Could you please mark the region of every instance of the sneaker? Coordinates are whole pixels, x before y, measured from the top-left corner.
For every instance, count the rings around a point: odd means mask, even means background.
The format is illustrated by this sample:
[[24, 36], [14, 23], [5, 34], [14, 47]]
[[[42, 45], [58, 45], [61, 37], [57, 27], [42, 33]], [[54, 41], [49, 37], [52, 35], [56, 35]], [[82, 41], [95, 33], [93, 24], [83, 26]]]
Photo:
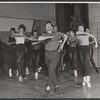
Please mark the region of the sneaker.
[[58, 92], [59, 88], [58, 84], [55, 88], [54, 92]]
[[38, 79], [38, 72], [35, 73], [35, 78], [33, 79]]
[[46, 97], [49, 96], [50, 86], [47, 86], [45, 90], [45, 95]]
[[77, 76], [77, 70], [74, 70], [74, 74], [76, 78]]
[[12, 71], [13, 70], [9, 69], [9, 77], [12, 77]]
[[23, 82], [23, 80], [22, 76], [19, 76], [19, 82]]
[[42, 70], [42, 66], [41, 68], [40, 66], [38, 72], [40, 72]]
[[86, 84], [85, 80], [84, 82], [83, 80], [82, 85], [85, 86]]
[[26, 75], [29, 75], [29, 70], [30, 69], [26, 68]]
[[87, 87], [91, 88], [91, 83], [89, 82], [87, 82]]

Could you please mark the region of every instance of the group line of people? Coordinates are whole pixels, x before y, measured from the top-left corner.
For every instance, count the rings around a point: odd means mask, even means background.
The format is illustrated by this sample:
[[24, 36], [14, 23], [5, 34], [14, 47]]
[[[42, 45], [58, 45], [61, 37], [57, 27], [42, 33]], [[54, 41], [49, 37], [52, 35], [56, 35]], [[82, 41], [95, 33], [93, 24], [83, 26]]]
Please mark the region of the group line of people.
[[[66, 62], [67, 62], [66, 60], [63, 62], [62, 59], [64, 57], [62, 52], [65, 50], [66, 42], [68, 46], [69, 46], [67, 51], [69, 56], [71, 65], [73, 68], [75, 77], [77, 77], [78, 58], [81, 66], [81, 70], [83, 78], [82, 86], [83, 84], [83, 86], [87, 85], [90, 89], [91, 85], [90, 78], [90, 60], [93, 64], [94, 68], [95, 68], [97, 73], [99, 73], [98, 69], [97, 69], [95, 64], [93, 60], [93, 44], [95, 44], [95, 48], [99, 47], [95, 36], [90, 33], [88, 27], [85, 32], [84, 29], [84, 25], [82, 24], [79, 25], [78, 30], [79, 31], [75, 32], [72, 30], [71, 30], [66, 34], [57, 31], [57, 26], [54, 26], [51, 22], [47, 21], [45, 25], [46, 32], [44, 32], [40, 37], [37, 30], [33, 30], [31, 36], [27, 36], [26, 33], [26, 29], [25, 25], [21, 24], [18, 28], [18, 33], [15, 32], [15, 28], [11, 28], [10, 33], [10, 35], [8, 39], [8, 44], [10, 52], [10, 61], [11, 59], [9, 71], [9, 76], [12, 77], [12, 70], [15, 69], [16, 69], [17, 72], [16, 72], [19, 79], [19, 82], [23, 82], [26, 78], [25, 73], [29, 74], [29, 69], [26, 64], [26, 62], [30, 60], [26, 54], [26, 52], [30, 51], [32, 56], [35, 68], [35, 79], [38, 79], [39, 75], [40, 68], [39, 67], [43, 61], [40, 60], [42, 60], [42, 56], [44, 56], [46, 65], [48, 70], [48, 79], [45, 90], [45, 95], [48, 96], [52, 85], [55, 87], [54, 92], [56, 92], [59, 90], [58, 79], [60, 75], [59, 73], [61, 66], [62, 63]], [[28, 49], [25, 45], [26, 40], [27, 41], [31, 41], [31, 48], [30, 46], [28, 51]], [[41, 54], [41, 50], [42, 46], [44, 49], [44, 55]], [[89, 38], [93, 39], [90, 42]]]

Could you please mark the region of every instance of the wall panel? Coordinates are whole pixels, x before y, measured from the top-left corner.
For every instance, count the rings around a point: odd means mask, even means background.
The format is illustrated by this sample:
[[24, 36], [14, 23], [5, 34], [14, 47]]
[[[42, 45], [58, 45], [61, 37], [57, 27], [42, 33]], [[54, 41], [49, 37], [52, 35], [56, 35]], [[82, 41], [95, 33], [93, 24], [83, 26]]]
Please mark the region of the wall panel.
[[100, 3], [96, 4], [98, 3], [91, 3], [93, 4], [89, 4], [89, 25], [91, 29], [91, 34], [92, 32], [93, 36], [94, 34], [97, 39], [99, 46], [97, 49], [94, 49], [94, 60], [96, 64], [96, 66], [100, 67]]
[[0, 16], [8, 17], [21, 18], [32, 19], [43, 20], [47, 20], [47, 19], [51, 20], [55, 20], [55, 4], [53, 3], [10, 3], [12, 4], [8, 3], [9, 4], [4, 3], [6, 4], [0, 3]]
[[[31, 32], [34, 19], [35, 20], [40, 20], [44, 21], [49, 20], [54, 23], [53, 24], [55, 23], [55, 4], [53, 3], [0, 3], [0, 39], [1, 37], [4, 42], [5, 42], [8, 35], [9, 35], [8, 33], [11, 27], [15, 27], [17, 29], [19, 24], [25, 24], [26, 28], [27, 26], [27, 31], [30, 32]], [[42, 26], [44, 28], [45, 26], [46, 25]]]

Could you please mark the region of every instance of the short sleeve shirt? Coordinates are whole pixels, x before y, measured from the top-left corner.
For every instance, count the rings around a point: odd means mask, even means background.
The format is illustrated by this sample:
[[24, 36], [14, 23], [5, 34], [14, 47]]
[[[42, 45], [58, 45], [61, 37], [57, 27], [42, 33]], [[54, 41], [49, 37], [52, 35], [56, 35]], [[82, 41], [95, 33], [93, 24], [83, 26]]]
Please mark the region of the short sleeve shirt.
[[58, 48], [58, 43], [59, 37], [65, 38], [64, 37], [64, 33], [60, 32], [55, 32], [54, 34], [54, 32], [50, 34], [49, 33], [45, 33], [41, 36], [54, 36], [55, 38], [56, 39], [52, 40], [49, 42], [45, 44], [45, 50], [51, 51], [59, 49]]

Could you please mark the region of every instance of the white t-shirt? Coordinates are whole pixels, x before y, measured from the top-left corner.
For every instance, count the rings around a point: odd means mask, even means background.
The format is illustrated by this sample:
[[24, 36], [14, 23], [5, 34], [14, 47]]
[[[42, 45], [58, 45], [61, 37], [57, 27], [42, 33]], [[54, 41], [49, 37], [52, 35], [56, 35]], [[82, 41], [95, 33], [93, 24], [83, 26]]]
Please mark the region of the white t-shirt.
[[16, 44], [24, 44], [25, 41], [25, 37], [16, 37], [15, 36]]
[[76, 32], [77, 38], [79, 41], [79, 45], [89, 45], [89, 33], [81, 32], [77, 31], [79, 32]]

